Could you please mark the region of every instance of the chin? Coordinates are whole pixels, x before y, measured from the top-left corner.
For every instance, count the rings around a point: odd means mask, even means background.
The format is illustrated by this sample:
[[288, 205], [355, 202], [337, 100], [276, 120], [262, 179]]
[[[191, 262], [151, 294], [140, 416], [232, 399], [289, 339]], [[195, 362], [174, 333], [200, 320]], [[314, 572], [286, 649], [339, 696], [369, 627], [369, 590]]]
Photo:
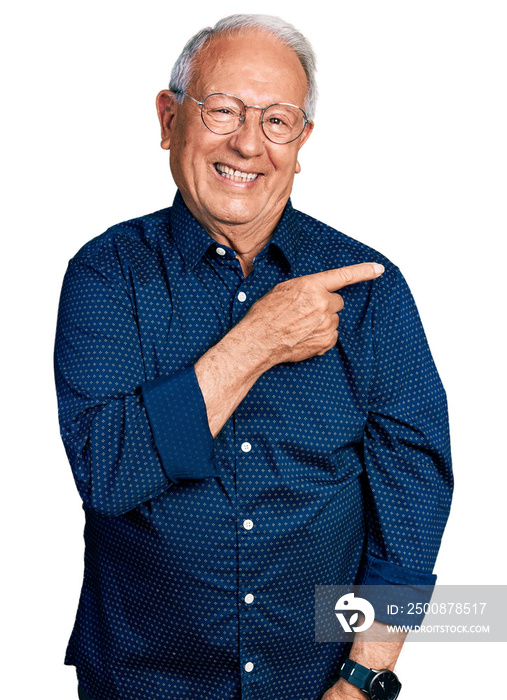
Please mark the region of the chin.
[[216, 201], [213, 206], [208, 209], [209, 215], [214, 219], [219, 222], [232, 225], [237, 224], [246, 224], [255, 219], [258, 214], [259, 213], [254, 211], [246, 203], [236, 202], [225, 202], [223, 206], [217, 206]]

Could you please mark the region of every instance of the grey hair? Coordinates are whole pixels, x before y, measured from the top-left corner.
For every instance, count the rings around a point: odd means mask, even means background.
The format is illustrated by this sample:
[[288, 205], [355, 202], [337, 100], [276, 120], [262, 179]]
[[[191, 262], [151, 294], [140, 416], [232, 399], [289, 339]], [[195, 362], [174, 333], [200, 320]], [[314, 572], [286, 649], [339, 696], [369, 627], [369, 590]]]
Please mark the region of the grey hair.
[[290, 24], [275, 16], [256, 14], [235, 14], [222, 19], [213, 27], [204, 28], [197, 33], [188, 41], [172, 69], [169, 89], [177, 94], [175, 99], [179, 102], [183, 101], [184, 97], [181, 93], [186, 92], [193, 76], [193, 70], [194, 60], [198, 53], [210, 42], [212, 38], [220, 34], [232, 33], [253, 28], [269, 32], [295, 51], [306, 74], [308, 87], [305, 103], [305, 110], [308, 120], [312, 121], [314, 117], [317, 98], [316, 69], [316, 56], [308, 39]]

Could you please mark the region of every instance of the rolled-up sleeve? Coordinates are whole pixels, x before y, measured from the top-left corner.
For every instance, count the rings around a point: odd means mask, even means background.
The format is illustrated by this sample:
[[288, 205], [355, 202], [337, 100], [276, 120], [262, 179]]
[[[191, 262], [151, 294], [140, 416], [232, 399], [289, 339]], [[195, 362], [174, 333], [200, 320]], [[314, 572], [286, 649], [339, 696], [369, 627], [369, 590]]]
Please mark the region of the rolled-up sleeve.
[[390, 269], [380, 278], [376, 287], [372, 320], [374, 367], [370, 386], [369, 411], [364, 436], [364, 486], [368, 532], [367, 546], [360, 575], [362, 585], [410, 585], [416, 589], [420, 586], [422, 599], [427, 599], [428, 589], [436, 580], [433, 570], [450, 507], [453, 484], [446, 396], [431, 355], [417, 310], [408, 286], [397, 269]]
[[155, 443], [165, 472], [172, 482], [177, 482], [183, 479], [204, 478], [215, 474], [213, 439], [209, 429], [205, 404], [193, 366], [189, 366], [173, 375], [153, 380], [142, 384], [142, 393]]
[[212, 437], [208, 427], [205, 405], [192, 366], [183, 368], [168, 376], [154, 379], [146, 377], [139, 331], [135, 311], [122, 276], [112, 260], [97, 260], [77, 257], [70, 262], [64, 281], [60, 300], [55, 347], [55, 372], [61, 433], [79, 492], [86, 506], [106, 515], [118, 515], [163, 492], [174, 483], [185, 478], [203, 478], [215, 475]]

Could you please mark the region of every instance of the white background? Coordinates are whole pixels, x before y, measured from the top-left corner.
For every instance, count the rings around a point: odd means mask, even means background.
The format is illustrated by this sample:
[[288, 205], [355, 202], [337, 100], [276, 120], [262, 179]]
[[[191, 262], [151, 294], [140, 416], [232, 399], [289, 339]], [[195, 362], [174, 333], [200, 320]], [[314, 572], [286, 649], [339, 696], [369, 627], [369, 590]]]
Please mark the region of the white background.
[[[320, 96], [314, 133], [301, 153], [302, 173], [296, 178], [294, 205], [383, 252], [401, 267], [414, 293], [449, 400], [456, 480], [455, 500], [436, 569], [440, 583], [505, 584], [505, 392], [506, 160], [506, 12], [504, 2], [460, 0], [295, 2], [291, 0], [222, 3], [112, 0], [77, 2], [51, 0], [14, 3], [2, 18], [2, 164], [6, 213], [2, 238], [3, 362], [2, 517], [3, 553], [2, 698], [68, 700], [76, 698], [74, 669], [61, 665], [76, 610], [82, 573], [82, 510], [59, 437], [52, 371], [52, 349], [59, 292], [67, 261], [83, 243], [117, 222], [170, 205], [174, 193], [166, 152], [160, 150], [154, 98], [167, 85], [171, 66], [190, 34], [232, 12], [264, 12], [281, 15], [306, 33], [318, 53]], [[506, 647], [498, 644], [406, 644], [398, 665], [405, 700], [498, 697], [497, 682], [504, 676]]]

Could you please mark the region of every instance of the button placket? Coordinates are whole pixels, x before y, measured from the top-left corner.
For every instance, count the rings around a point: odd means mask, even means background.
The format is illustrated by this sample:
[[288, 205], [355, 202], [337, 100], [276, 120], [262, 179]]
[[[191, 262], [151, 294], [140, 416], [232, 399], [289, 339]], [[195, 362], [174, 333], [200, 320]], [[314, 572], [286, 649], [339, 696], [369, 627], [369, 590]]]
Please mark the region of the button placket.
[[[258, 551], [262, 529], [250, 490], [252, 482], [256, 478], [255, 467], [257, 460], [256, 450], [258, 446], [256, 433], [252, 431], [251, 418], [247, 403], [237, 408], [234, 415], [234, 426], [236, 442], [236, 481], [238, 512], [238, 567], [239, 659], [244, 696], [249, 699], [251, 692], [255, 693], [256, 683], [262, 670], [253, 635], [255, 630], [259, 630], [261, 609], [257, 603], [256, 590], [258, 583]], [[253, 282], [249, 278], [242, 283], [249, 286], [236, 288], [234, 311], [236, 318], [243, 316], [247, 309], [255, 300], [256, 296], [251, 288]]]
[[241, 284], [237, 288], [233, 300], [231, 312], [233, 323], [237, 323], [242, 319], [249, 309], [254, 300], [255, 296], [252, 290], [249, 278], [247, 278], [242, 280]]
[[[254, 520], [248, 516], [250, 503], [242, 503], [243, 514], [248, 515], [241, 521], [243, 536], [239, 545], [239, 589], [243, 604], [240, 608], [240, 661], [242, 673], [246, 689], [256, 675], [256, 665], [252, 657], [252, 651], [248, 642], [254, 622], [255, 615], [254, 596], [249, 590], [252, 585], [252, 576], [251, 565], [252, 555], [256, 547], [256, 537]], [[251, 459], [252, 443], [239, 437], [239, 463], [244, 462], [247, 469]], [[240, 416], [237, 416], [236, 425], [236, 430], [241, 422]], [[242, 493], [240, 488], [238, 496]], [[240, 431], [238, 437], [242, 435]]]

